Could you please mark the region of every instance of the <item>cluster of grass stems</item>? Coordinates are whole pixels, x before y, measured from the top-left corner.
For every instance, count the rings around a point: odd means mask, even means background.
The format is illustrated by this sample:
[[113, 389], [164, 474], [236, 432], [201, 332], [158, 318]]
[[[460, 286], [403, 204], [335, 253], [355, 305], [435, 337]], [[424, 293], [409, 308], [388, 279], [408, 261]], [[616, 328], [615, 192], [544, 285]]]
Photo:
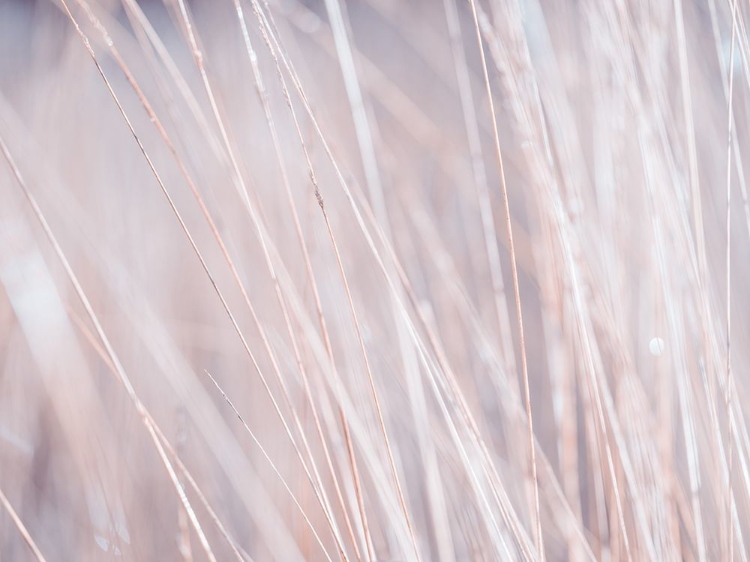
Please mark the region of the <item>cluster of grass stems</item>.
[[750, 547], [750, 437], [744, 412], [749, 394], [750, 210], [744, 169], [750, 144], [750, 2], [746, 0], [355, 0], [5, 0], [0, 9], [0, 560], [121, 560], [530, 561], [749, 560]]

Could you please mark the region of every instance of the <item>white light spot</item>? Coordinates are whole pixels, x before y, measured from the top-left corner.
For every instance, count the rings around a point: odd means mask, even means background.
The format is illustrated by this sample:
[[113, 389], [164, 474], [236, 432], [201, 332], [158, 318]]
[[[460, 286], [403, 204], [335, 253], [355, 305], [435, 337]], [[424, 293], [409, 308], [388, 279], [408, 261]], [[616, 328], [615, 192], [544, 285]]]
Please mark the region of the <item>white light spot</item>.
[[649, 350], [652, 355], [656, 357], [661, 356], [665, 348], [665, 343], [663, 339], [659, 337], [655, 337], [650, 340], [649, 345]]
[[108, 552], [109, 548], [109, 541], [105, 538], [98, 535], [95, 535], [95, 539], [98, 545], [104, 552]]

